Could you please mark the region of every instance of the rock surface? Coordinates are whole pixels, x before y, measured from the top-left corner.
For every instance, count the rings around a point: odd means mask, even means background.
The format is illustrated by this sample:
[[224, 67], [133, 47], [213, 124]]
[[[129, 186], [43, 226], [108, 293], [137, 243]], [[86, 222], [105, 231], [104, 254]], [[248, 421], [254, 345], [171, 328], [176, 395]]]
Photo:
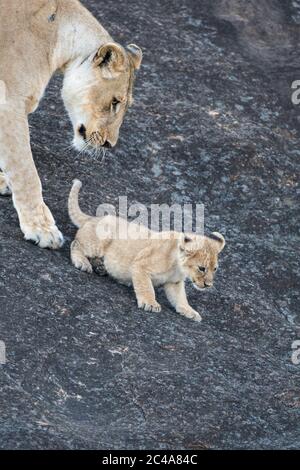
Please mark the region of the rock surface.
[[[33, 152], [43, 183], [45, 197], [67, 239], [65, 247], [57, 252], [42, 250], [22, 240], [10, 198], [0, 199], [0, 233], [0, 339], [6, 342], [7, 364], [0, 366], [0, 448], [5, 449], [117, 449], [150, 448], [161, 449], [298, 448], [300, 439], [300, 367], [291, 362], [293, 340], [300, 339], [299, 285], [299, 108], [291, 103], [291, 83], [300, 78], [298, 45], [300, 36], [300, 1], [255, 0], [171, 0], [159, 2], [154, 0], [105, 1], [83, 1], [117, 40], [123, 44], [134, 42], [144, 48], [144, 62], [136, 84], [135, 101], [123, 127], [118, 148], [103, 162], [67, 149], [72, 132], [59, 95], [61, 78], [54, 78], [38, 111], [31, 118]], [[170, 308], [162, 293], [157, 294], [164, 310], [158, 314], [138, 311], [132, 290], [107, 278], [81, 273], [72, 267], [69, 258], [69, 244], [75, 233], [66, 211], [67, 196], [74, 176], [83, 180], [82, 207], [93, 214], [100, 201], [117, 204], [119, 195], [127, 195], [129, 203], [203, 203], [205, 207], [205, 229], [222, 231], [227, 240], [214, 290], [201, 294], [187, 287], [191, 304], [204, 315], [200, 324], [182, 318]]]

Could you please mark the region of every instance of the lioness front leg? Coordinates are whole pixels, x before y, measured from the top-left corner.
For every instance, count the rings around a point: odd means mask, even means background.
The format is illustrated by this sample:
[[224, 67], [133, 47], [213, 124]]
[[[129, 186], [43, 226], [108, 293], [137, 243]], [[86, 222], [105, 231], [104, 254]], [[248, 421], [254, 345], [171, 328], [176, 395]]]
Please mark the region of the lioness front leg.
[[[41, 183], [33, 160], [30, 146], [29, 129], [26, 115], [24, 113], [24, 118], [20, 117], [20, 111], [15, 113], [7, 107], [6, 110], [0, 109], [0, 117], [2, 124], [0, 130], [0, 166], [5, 174], [5, 178], [9, 183], [13, 196], [13, 202], [18, 214], [21, 229], [24, 233], [25, 239], [31, 240], [43, 248], [59, 248], [63, 243], [63, 237], [57, 227], [50, 211], [43, 201]], [[2, 176], [2, 185], [4, 185], [3, 180]]]
[[141, 267], [135, 266], [132, 271], [132, 280], [138, 304], [138, 307], [143, 309], [147, 311], [160, 312], [161, 308], [160, 304], [156, 301], [154, 288], [150, 277], [148, 273]]
[[187, 299], [186, 294], [185, 288], [184, 281], [176, 283], [169, 283], [164, 286], [165, 292], [168, 299], [171, 304], [176, 310], [177, 312], [186, 317], [194, 320], [200, 322], [202, 319], [199, 313], [190, 306]]

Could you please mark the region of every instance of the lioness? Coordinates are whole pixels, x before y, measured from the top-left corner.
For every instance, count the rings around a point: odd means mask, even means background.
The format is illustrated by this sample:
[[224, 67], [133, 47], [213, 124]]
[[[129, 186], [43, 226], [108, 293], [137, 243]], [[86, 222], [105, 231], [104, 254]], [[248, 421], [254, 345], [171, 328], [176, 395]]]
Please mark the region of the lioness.
[[156, 301], [154, 287], [163, 285], [168, 299], [177, 312], [190, 319], [201, 321], [201, 315], [189, 305], [185, 290], [185, 279], [189, 278], [197, 289], [210, 288], [213, 284], [214, 276], [218, 266], [218, 256], [226, 244], [224, 238], [219, 232], [213, 232], [209, 237], [175, 232], [155, 232], [141, 225], [110, 215], [102, 217], [94, 217], [84, 214], [81, 210], [78, 203], [78, 196], [81, 185], [80, 180], [75, 180], [69, 196], [69, 214], [72, 221], [79, 229], [71, 246], [71, 258], [73, 263], [77, 268], [87, 272], [93, 272], [91, 261], [95, 258], [103, 258], [105, 270], [118, 281], [129, 285], [133, 284], [139, 307], [149, 311], [161, 311], [161, 305]]
[[53, 73], [58, 70], [64, 72], [64, 80], [62, 96], [74, 128], [74, 146], [79, 150], [115, 146], [124, 115], [132, 100], [132, 90], [135, 70], [141, 66], [142, 51], [136, 45], [129, 45], [126, 49], [114, 42], [109, 34], [87, 10], [76, 0], [0, 0], [0, 78], [1, 90], [5, 89], [5, 98], [0, 96], [0, 168], [4, 171], [0, 175], [0, 194], [4, 195], [12, 191], [14, 205], [18, 214], [21, 228], [27, 240], [32, 240], [41, 247], [58, 248], [63, 244], [63, 237], [57, 227], [50, 211], [43, 201], [41, 183], [32, 157], [27, 116], [35, 110]]

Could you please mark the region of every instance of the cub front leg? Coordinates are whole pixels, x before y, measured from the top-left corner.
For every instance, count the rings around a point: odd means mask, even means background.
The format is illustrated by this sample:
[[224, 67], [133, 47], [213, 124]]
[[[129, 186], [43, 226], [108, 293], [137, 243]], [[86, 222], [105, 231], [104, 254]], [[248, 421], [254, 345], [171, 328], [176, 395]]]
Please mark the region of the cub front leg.
[[76, 268], [86, 272], [91, 273], [93, 272], [93, 268], [86, 255], [83, 248], [78, 240], [75, 239], [72, 243], [71, 246], [71, 259], [73, 264]]
[[143, 309], [147, 311], [160, 312], [161, 308], [160, 304], [156, 301], [154, 288], [151, 279], [150, 275], [140, 266], [134, 266], [132, 272], [132, 281], [138, 303], [138, 307]]
[[1, 171], [0, 174], [0, 195], [2, 196], [6, 196], [11, 194], [11, 191], [8, 185], [8, 184], [7, 180], [5, 176]]
[[187, 299], [186, 294], [184, 281], [181, 281], [177, 283], [169, 283], [164, 286], [165, 292], [168, 299], [171, 304], [176, 310], [177, 312], [186, 317], [194, 320], [200, 322], [202, 319], [199, 313], [190, 306]]
[[26, 114], [22, 119], [19, 109], [16, 113], [11, 109], [3, 109], [3, 105], [0, 109], [0, 119], [2, 123], [0, 130], [0, 166], [4, 173], [5, 179], [1, 173], [2, 190], [7, 181], [13, 195], [13, 202], [18, 214], [21, 229], [23, 232], [26, 240], [31, 240], [41, 247], [56, 249], [62, 246], [63, 242], [63, 237], [57, 227], [50, 211], [43, 201], [41, 183], [33, 160], [30, 146], [29, 129]]

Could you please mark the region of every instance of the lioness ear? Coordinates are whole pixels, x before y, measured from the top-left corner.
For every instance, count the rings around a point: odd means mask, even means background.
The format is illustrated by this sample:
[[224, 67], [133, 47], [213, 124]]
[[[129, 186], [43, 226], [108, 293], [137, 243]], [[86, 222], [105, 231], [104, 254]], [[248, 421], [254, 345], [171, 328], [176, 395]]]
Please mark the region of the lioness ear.
[[138, 46], [134, 44], [131, 44], [127, 46], [127, 49], [133, 63], [135, 69], [138, 70], [140, 67], [142, 60], [143, 55], [142, 51]]
[[223, 249], [225, 245], [225, 241], [224, 236], [217, 232], [213, 232], [209, 237], [211, 239], [217, 242], [218, 246], [218, 252], [221, 252]]
[[124, 49], [119, 45], [115, 43], [107, 43], [100, 47], [94, 57], [93, 61], [95, 65], [101, 69], [103, 74], [104, 78], [113, 78], [117, 74], [121, 72], [125, 69], [125, 64], [126, 58]]

